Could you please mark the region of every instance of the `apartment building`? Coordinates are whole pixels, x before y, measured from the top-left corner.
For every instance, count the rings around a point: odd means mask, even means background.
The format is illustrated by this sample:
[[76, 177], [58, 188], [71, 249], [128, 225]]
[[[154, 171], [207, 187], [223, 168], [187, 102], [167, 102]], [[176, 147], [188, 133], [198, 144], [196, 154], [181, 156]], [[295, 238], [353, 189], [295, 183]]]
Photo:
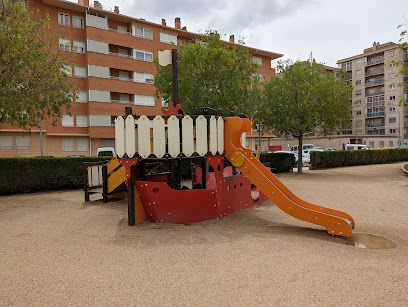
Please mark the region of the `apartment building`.
[[[381, 44], [375, 42], [372, 47], [365, 49], [362, 54], [339, 60], [337, 63], [340, 68], [347, 72], [347, 83], [353, 87], [353, 93], [351, 98], [352, 104], [352, 122], [349, 128], [344, 132], [350, 136], [350, 143], [366, 144], [371, 148], [381, 148], [398, 146], [400, 141], [402, 145], [408, 140], [408, 110], [405, 109], [408, 105], [408, 86], [407, 88], [408, 77], [399, 73], [402, 65], [408, 61], [408, 53], [407, 49], [402, 49], [399, 45], [392, 42]], [[395, 63], [400, 63], [399, 68]]]
[[[134, 114], [156, 115], [162, 113], [162, 101], [156, 97], [153, 82], [155, 71], [153, 60], [158, 54], [159, 50], [172, 49], [178, 40], [190, 41], [199, 36], [195, 33], [189, 32], [186, 27], [181, 27], [181, 18], [175, 18], [174, 27], [167, 26], [165, 19], [159, 24], [121, 14], [118, 6], [113, 9], [105, 7], [97, 1], [89, 5], [89, 0], [80, 0], [76, 3], [58, 0], [31, 0], [29, 8], [34, 11], [38, 10], [40, 18], [50, 17], [50, 31], [54, 34], [64, 33], [52, 48], [70, 61], [70, 65], [65, 68], [67, 73], [71, 75], [78, 90], [78, 97], [72, 104], [71, 115], [65, 114], [58, 121], [56, 126], [51, 125], [52, 119], [44, 119], [41, 124], [43, 139], [43, 154], [58, 157], [73, 155], [95, 156], [98, 147], [114, 146], [114, 118], [119, 115], [123, 115], [125, 106], [131, 106]], [[40, 155], [40, 131], [35, 127], [30, 135], [21, 130], [4, 124], [0, 132], [0, 157], [27, 157]], [[261, 50], [257, 48], [247, 47], [250, 53], [250, 60], [259, 64], [258, 75], [264, 80], [269, 80], [276, 72], [271, 66], [271, 61], [282, 56], [282, 54]], [[235, 43], [233, 34], [228, 43], [231, 48]]]

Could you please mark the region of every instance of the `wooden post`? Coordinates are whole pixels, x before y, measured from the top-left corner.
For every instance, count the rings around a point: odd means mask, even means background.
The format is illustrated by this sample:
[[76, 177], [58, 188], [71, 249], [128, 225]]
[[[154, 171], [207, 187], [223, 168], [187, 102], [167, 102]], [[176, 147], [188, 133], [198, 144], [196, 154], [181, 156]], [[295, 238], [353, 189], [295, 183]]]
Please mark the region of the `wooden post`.
[[178, 82], [178, 66], [177, 53], [177, 49], [172, 49], [172, 57], [173, 77], [173, 104], [174, 108], [177, 104], [179, 104]]
[[134, 167], [131, 167], [131, 178], [128, 179], [127, 189], [128, 201], [128, 225], [131, 226], [135, 225], [135, 193], [134, 195], [135, 187], [135, 180]]
[[107, 166], [108, 165], [104, 164], [102, 166], [102, 178], [103, 180], [102, 189], [103, 203], [107, 203], [108, 201], [108, 185]]

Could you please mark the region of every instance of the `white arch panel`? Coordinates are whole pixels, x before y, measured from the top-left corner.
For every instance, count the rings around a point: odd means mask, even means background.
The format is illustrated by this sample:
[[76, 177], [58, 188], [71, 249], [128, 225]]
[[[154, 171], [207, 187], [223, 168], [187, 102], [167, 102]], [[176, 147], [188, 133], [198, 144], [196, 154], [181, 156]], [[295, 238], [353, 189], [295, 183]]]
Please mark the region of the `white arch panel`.
[[218, 139], [217, 132], [217, 121], [215, 117], [216, 116], [211, 116], [210, 120], [209, 121], [209, 127], [210, 133], [209, 138], [210, 136], [209, 147], [211, 148], [209, 148], [212, 155], [216, 155], [217, 151], [217, 137]]
[[182, 146], [183, 154], [188, 157], [190, 157], [194, 152], [194, 138], [193, 129], [194, 131], [193, 124], [193, 120], [190, 116], [186, 115], [182, 120]]
[[137, 137], [134, 117], [132, 115], [128, 115], [125, 121], [125, 149], [126, 153], [129, 158], [133, 157], [137, 151]]
[[172, 115], [168, 120], [168, 150], [171, 157], [177, 157], [180, 153], [180, 131], [179, 120], [176, 116]]
[[161, 116], [157, 115], [153, 120], [153, 149], [154, 155], [158, 158], [162, 158], [166, 153], [166, 148], [165, 127], [165, 122], [164, 120]]
[[207, 126], [207, 122], [206, 118], [202, 115], [201, 115], [197, 117], [196, 122], [196, 142], [197, 152], [200, 156], [204, 156], [208, 151], [208, 143]]
[[115, 151], [119, 158], [123, 158], [125, 154], [125, 123], [124, 119], [120, 116], [118, 116], [115, 120]]
[[150, 120], [144, 115], [142, 115], [138, 120], [138, 130], [137, 128], [138, 136], [138, 146], [139, 154], [142, 158], [146, 158], [150, 155], [151, 151], [150, 140]]
[[218, 148], [218, 152], [219, 154], [223, 154], [224, 152], [224, 121], [222, 117], [219, 117], [217, 121], [217, 128]]

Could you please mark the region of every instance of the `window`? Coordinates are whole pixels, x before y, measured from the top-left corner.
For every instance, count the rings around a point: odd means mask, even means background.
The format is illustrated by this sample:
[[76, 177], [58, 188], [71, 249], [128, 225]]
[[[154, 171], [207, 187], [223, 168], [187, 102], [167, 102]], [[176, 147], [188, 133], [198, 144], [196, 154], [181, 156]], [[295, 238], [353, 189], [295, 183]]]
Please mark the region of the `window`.
[[62, 143], [62, 149], [64, 152], [71, 151], [75, 151], [74, 140], [73, 138], [63, 138]]
[[150, 29], [134, 26], [133, 27], [133, 35], [135, 36], [144, 38], [149, 39], [153, 39], [153, 31]]
[[154, 96], [144, 95], [135, 94], [135, 105], [151, 106], [155, 106], [155, 103]]
[[76, 16], [73, 16], [72, 19], [73, 27], [81, 29], [85, 28], [84, 27], [84, 19], [80, 17]]
[[389, 63], [389, 67], [392, 68], [395, 66], [394, 63]]
[[75, 41], [73, 41], [73, 51], [76, 53], [84, 54], [85, 52], [85, 42]]
[[390, 79], [394, 79], [396, 75], [395, 73], [390, 73], [389, 76]]
[[134, 72], [134, 81], [137, 82], [142, 83], [153, 84], [153, 80], [154, 76], [153, 74], [137, 72]]
[[389, 123], [396, 123], [396, 117], [390, 117], [389, 119]]
[[162, 97], [162, 107], [167, 107], [168, 105], [165, 99]]
[[77, 97], [76, 102], [84, 103], [82, 102], [88, 102], [88, 92], [86, 91], [77, 91], [76, 94], [78, 98]]
[[374, 141], [369, 141], [369, 147], [372, 148], [374, 147]]
[[79, 66], [75, 66], [74, 69], [74, 74], [76, 78], [86, 78], [87, 76], [87, 67]]
[[356, 90], [355, 94], [356, 96], [360, 96], [362, 93], [362, 91], [360, 90]]
[[60, 13], [62, 12], [58, 13], [58, 23], [61, 25], [70, 26], [70, 15], [65, 13]]
[[16, 149], [30, 149], [30, 136], [16, 136]]
[[121, 94], [119, 96], [121, 104], [122, 103], [129, 103], [129, 94]]
[[357, 120], [356, 122], [356, 126], [362, 126], [362, 120]]
[[262, 66], [262, 58], [254, 56], [252, 58], [252, 62], [255, 63], [256, 63], [260, 66]]
[[125, 71], [119, 71], [119, 80], [121, 80], [128, 81], [129, 79], [129, 72]]
[[396, 100], [396, 96], [394, 94], [393, 96], [389, 96], [389, 100], [391, 101]]
[[395, 84], [391, 84], [393, 85], [390, 85], [390, 89], [392, 90], [396, 89], [396, 85]]
[[134, 58], [137, 60], [149, 62], [153, 62], [153, 53], [147, 51], [134, 49]]
[[356, 80], [356, 85], [362, 84], [361, 83], [361, 78], [360, 80]]
[[77, 139], [77, 151], [88, 151], [88, 139]]
[[167, 33], [160, 32], [160, 42], [171, 44], [177, 45], [177, 37], [176, 35], [172, 35]]
[[119, 48], [118, 49], [118, 54], [119, 56], [123, 56], [128, 57], [129, 54], [127, 49]]
[[76, 126], [79, 127], [88, 127], [88, 116], [86, 115], [76, 115]]
[[260, 74], [253, 74], [253, 80], [256, 81], [262, 82], [263, 80], [263, 76]]
[[68, 65], [64, 65], [61, 69], [61, 72], [65, 73], [68, 76], [72, 77], [72, 66]]
[[62, 115], [62, 120], [61, 118], [62, 123], [62, 127], [74, 127], [74, 116], [65, 114], [66, 115]]
[[384, 147], [384, 141], [379, 141], [379, 147]]
[[388, 54], [391, 58], [392, 57], [395, 55], [395, 51], [389, 51]]
[[355, 103], [355, 105], [359, 106], [360, 104], [361, 106], [361, 100], [357, 100]]
[[396, 112], [396, 107], [389, 107], [389, 112]]
[[355, 59], [355, 64], [361, 64], [362, 63], [362, 59], [357, 59], [356, 61]]
[[356, 77], [358, 75], [361, 75], [362, 71], [360, 70], [356, 70], [355, 73]]
[[396, 129], [395, 128], [391, 128], [390, 130], [389, 128], [389, 133], [391, 134], [395, 134], [396, 133]]
[[375, 89], [372, 88], [368, 90], [368, 94], [370, 95], [375, 94]]
[[393, 141], [389, 141], [389, 142], [388, 146], [391, 147], [393, 147]]
[[356, 114], [357, 116], [361, 115], [361, 110], [356, 110]]
[[59, 42], [59, 49], [63, 51], [71, 51], [71, 41], [67, 39], [61, 39], [60, 37]]
[[6, 150], [13, 149], [13, 136], [0, 135], [0, 150]]

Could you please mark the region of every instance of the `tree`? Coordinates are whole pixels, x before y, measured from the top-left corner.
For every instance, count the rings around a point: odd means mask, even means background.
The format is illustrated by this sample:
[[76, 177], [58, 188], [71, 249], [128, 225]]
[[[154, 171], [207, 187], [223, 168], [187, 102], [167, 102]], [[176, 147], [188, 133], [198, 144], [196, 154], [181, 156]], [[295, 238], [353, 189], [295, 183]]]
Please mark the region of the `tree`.
[[259, 112], [260, 119], [265, 128], [277, 134], [294, 137], [298, 139], [299, 148], [298, 155], [298, 169], [300, 174], [302, 171], [302, 149], [303, 137], [308, 134], [312, 134], [318, 132], [326, 135], [331, 131], [337, 131], [348, 125], [351, 118], [351, 106], [350, 97], [352, 93], [352, 89], [344, 81], [325, 69], [323, 65], [315, 63], [301, 62], [292, 63], [290, 60], [285, 62], [279, 62], [278, 69], [279, 74], [264, 85], [264, 95], [265, 97], [260, 106], [263, 112]]
[[68, 63], [58, 53], [52, 52], [51, 47], [56, 44], [47, 33], [49, 26], [49, 18], [42, 19], [36, 18], [35, 13], [28, 10], [28, 5], [24, 1], [12, 0], [0, 0], [0, 125], [6, 123], [28, 130], [32, 127], [40, 125], [40, 119], [47, 117], [54, 118], [54, 124], [57, 116], [61, 116], [62, 108], [69, 110], [73, 97], [73, 91], [72, 78], [68, 77], [65, 68]]
[[[178, 46], [179, 98], [180, 103], [184, 111], [189, 114], [202, 107], [209, 107], [222, 110], [229, 113], [231, 111], [239, 113], [245, 111], [246, 107], [250, 101], [251, 93], [251, 82], [258, 82], [251, 77], [256, 73], [257, 64], [249, 62], [249, 51], [245, 47], [237, 45], [230, 50], [226, 43], [220, 40], [220, 35], [215, 31], [208, 31], [193, 42], [183, 42]], [[157, 59], [155, 59], [157, 71], [155, 77], [154, 84], [156, 88], [156, 94], [158, 98], [163, 97], [166, 102], [173, 101], [172, 74], [172, 64], [164, 67], [158, 65]]]

